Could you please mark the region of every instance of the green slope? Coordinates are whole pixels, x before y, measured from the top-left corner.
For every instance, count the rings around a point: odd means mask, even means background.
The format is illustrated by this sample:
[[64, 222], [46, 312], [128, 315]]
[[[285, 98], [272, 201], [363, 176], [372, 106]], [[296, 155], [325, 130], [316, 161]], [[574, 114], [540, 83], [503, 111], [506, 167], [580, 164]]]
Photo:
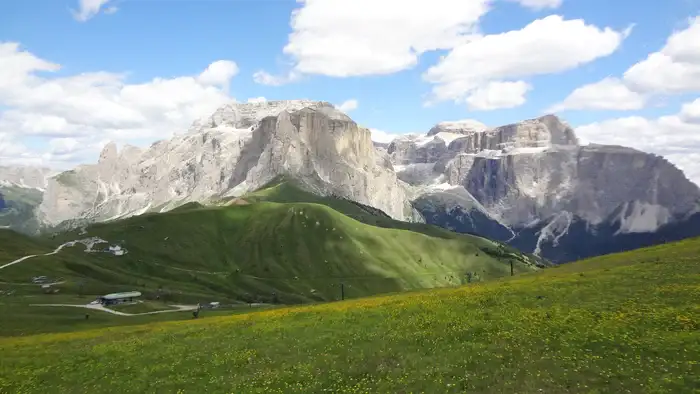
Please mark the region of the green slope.
[[423, 233], [432, 236], [447, 238], [454, 238], [456, 234], [440, 227], [421, 223], [415, 223], [392, 220], [387, 214], [378, 209], [346, 199], [337, 197], [321, 196], [305, 191], [303, 186], [292, 178], [280, 176], [270, 182], [259, 190], [242, 197], [248, 201], [266, 201], [283, 203], [310, 202], [325, 205], [352, 218], [367, 224], [380, 227], [402, 229]]
[[[186, 302], [209, 301], [302, 303], [333, 300], [416, 289], [459, 285], [467, 282], [468, 272], [475, 282], [510, 275], [510, 260], [514, 262], [514, 273], [535, 271], [539, 261], [478, 237], [456, 234], [431, 226], [399, 222], [372, 214], [370, 209], [345, 200], [317, 197], [287, 183], [280, 183], [245, 197], [248, 204], [204, 207], [194, 202], [163, 214], [153, 213], [118, 221], [89, 225], [86, 235], [77, 230], [38, 240], [43, 245], [50, 241], [52, 248], [65, 242], [92, 237], [98, 237], [129, 251], [121, 257], [105, 253], [85, 253], [83, 245], [68, 247], [54, 255], [34, 258], [0, 271], [0, 282], [25, 284], [29, 277], [41, 275], [64, 279], [61, 290], [64, 294], [101, 294], [114, 291], [141, 290], [148, 298], [163, 292], [173, 301]], [[342, 214], [338, 210], [361, 218], [362, 222]], [[102, 250], [109, 245], [102, 244], [97, 247]], [[24, 248], [32, 254], [33, 246]], [[382, 224], [371, 225], [372, 219]]]
[[[36, 254], [42, 254], [52, 251], [51, 243], [43, 239], [32, 238], [8, 229], [0, 229], [0, 266], [27, 255]], [[0, 279], [2, 276], [2, 271], [0, 271]]]
[[188, 392], [283, 393], [290, 392], [381, 393], [416, 392], [437, 393], [696, 393], [700, 387], [700, 238], [587, 260], [530, 274], [458, 288], [426, 291], [231, 316], [70, 333], [1, 339], [0, 392], [17, 392], [74, 391], [79, 387], [90, 387], [90, 393]]

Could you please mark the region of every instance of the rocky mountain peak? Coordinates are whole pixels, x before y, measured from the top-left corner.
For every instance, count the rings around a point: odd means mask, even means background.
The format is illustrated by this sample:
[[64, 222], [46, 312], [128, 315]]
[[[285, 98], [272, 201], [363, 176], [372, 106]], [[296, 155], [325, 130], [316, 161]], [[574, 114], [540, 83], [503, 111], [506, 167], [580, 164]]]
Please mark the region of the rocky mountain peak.
[[113, 161], [118, 159], [118, 148], [116, 142], [110, 141], [103, 148], [100, 154], [98, 161], [100, 163]]
[[258, 188], [278, 175], [291, 175], [318, 192], [338, 195], [381, 209], [393, 217], [401, 219], [412, 218], [414, 214], [406, 193], [387, 160], [374, 150], [369, 130], [358, 126], [353, 120], [328, 102], [304, 100], [228, 104], [216, 110], [212, 115], [193, 124], [191, 132], [155, 143], [145, 150], [126, 146], [119, 151], [113, 142], [105, 146], [97, 164], [81, 166], [50, 183], [40, 212], [45, 223], [54, 224], [78, 217], [99, 221], [136, 215], [152, 210], [165, 211], [190, 201], [202, 201], [219, 196], [237, 196]]
[[331, 103], [322, 101], [304, 100], [287, 100], [265, 101], [245, 103], [233, 103], [227, 104], [219, 108], [211, 115], [195, 121], [189, 129], [189, 133], [196, 133], [215, 128], [244, 129], [249, 128], [255, 125], [263, 119], [270, 116], [276, 116], [285, 111], [293, 111], [300, 110], [304, 108], [335, 108]]
[[496, 142], [497, 149], [522, 148], [546, 148], [554, 146], [578, 146], [579, 144], [574, 129], [553, 114], [540, 117], [498, 127], [492, 129], [487, 132], [487, 139]]
[[427, 135], [431, 136], [446, 132], [449, 133], [468, 135], [484, 131], [488, 129], [488, 126], [478, 121], [470, 119], [465, 120], [440, 122], [428, 131]]
[[652, 232], [697, 211], [700, 189], [684, 177], [682, 172], [661, 157], [618, 146], [580, 145], [573, 129], [553, 114], [493, 128], [472, 120], [438, 123], [425, 134], [397, 137], [383, 149], [375, 148], [369, 132], [327, 101], [293, 100], [226, 104], [193, 124], [189, 133], [158, 142], [143, 150], [126, 146], [119, 151], [113, 142], [105, 146], [97, 164], [85, 165], [50, 179], [38, 212], [44, 224], [55, 224], [80, 217], [91, 221], [112, 220], [151, 211], [162, 212], [191, 201], [205, 201], [223, 196], [235, 197], [257, 188], [279, 175], [290, 175], [316, 192], [341, 196], [380, 209], [398, 220], [424, 220], [453, 229], [480, 233], [506, 241], [518, 238], [523, 250], [541, 252], [546, 244], [552, 247], [580, 222], [583, 230], [608, 226], [614, 230], [604, 234]]

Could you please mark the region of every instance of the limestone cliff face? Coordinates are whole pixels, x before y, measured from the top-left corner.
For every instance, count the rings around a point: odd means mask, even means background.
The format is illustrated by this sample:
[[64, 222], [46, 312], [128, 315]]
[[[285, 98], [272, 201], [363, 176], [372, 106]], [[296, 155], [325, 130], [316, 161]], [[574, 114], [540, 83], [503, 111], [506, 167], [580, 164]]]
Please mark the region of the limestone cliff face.
[[119, 152], [115, 143], [105, 146], [97, 164], [82, 166], [54, 177], [49, 182], [46, 201], [40, 206], [41, 218], [48, 224], [56, 224], [68, 219], [85, 218], [98, 221], [129, 216], [149, 211], [164, 211], [190, 201], [200, 201], [223, 195], [239, 195], [258, 188], [278, 175], [291, 174], [320, 193], [334, 193], [381, 209], [397, 219], [410, 219], [415, 215], [405, 192], [388, 162], [376, 153], [368, 130], [360, 127], [348, 117], [328, 103], [305, 101], [274, 101], [265, 103], [226, 105], [211, 116], [197, 121], [186, 135], [177, 136], [170, 140], [157, 142], [146, 150], [126, 146]]
[[566, 211], [595, 224], [605, 220], [623, 205], [645, 207], [644, 226], [639, 223], [626, 230], [659, 227], [678, 215], [682, 215], [693, 209], [700, 196], [697, 186], [685, 178], [683, 173], [663, 158], [628, 148], [596, 145], [580, 146], [573, 130], [554, 116], [547, 116], [491, 129], [463, 132], [447, 143], [439, 137], [444, 132], [432, 133], [433, 137], [411, 136], [398, 139], [390, 144], [389, 151], [400, 178], [428, 193], [454, 188], [464, 188], [493, 216], [507, 226], [522, 226]]
[[[489, 129], [462, 128], [458, 134], [436, 125], [426, 136], [404, 136], [391, 143], [388, 150], [399, 177], [417, 190], [416, 199], [421, 211], [431, 223], [458, 228], [461, 221], [463, 231], [480, 233], [479, 228], [491, 228], [487, 234], [504, 240], [515, 240], [528, 229], [539, 228], [530, 241], [520, 241], [518, 245], [539, 253], [544, 242], [557, 242], [567, 234], [572, 223], [584, 223], [583, 228], [612, 225], [615, 234], [654, 232], [663, 227], [683, 220], [697, 211], [700, 191], [681, 171], [663, 158], [625, 147], [596, 145], [580, 146], [573, 130], [555, 116], [549, 115], [518, 123]], [[499, 224], [485, 224], [486, 217]]]

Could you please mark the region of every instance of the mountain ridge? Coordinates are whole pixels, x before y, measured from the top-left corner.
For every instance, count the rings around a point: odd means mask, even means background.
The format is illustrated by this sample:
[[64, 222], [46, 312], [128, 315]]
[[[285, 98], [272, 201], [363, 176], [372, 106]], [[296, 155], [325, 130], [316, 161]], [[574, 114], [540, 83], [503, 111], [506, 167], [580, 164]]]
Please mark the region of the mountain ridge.
[[440, 122], [425, 134], [400, 136], [388, 143], [376, 144], [371, 139], [371, 133], [326, 101], [294, 100], [261, 103], [229, 104], [194, 122], [187, 133], [157, 142], [144, 149], [106, 144], [96, 164], [84, 165], [50, 178], [37, 215], [44, 224], [57, 225], [65, 220], [98, 221], [127, 217], [151, 211], [166, 211], [191, 201], [207, 201], [217, 197], [236, 197], [256, 189], [280, 175], [292, 176], [317, 194], [339, 196], [378, 209], [399, 220], [431, 223], [462, 232], [480, 234], [509, 242], [516, 241], [517, 234], [537, 228], [535, 240], [518, 244], [525, 252], [541, 253], [565, 237], [574, 217], [586, 223], [583, 228], [606, 227], [612, 219], [621, 224], [614, 235], [630, 233], [648, 234], [691, 217], [697, 211], [700, 189], [664, 158], [629, 148], [595, 144], [581, 145], [572, 127], [552, 114], [504, 126], [488, 127], [476, 121]]

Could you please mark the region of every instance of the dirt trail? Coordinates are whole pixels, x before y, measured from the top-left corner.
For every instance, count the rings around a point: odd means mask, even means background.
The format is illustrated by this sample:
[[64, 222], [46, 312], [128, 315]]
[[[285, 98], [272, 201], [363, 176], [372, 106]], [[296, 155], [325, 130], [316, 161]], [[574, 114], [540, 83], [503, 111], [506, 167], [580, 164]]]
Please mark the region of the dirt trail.
[[65, 247], [68, 246], [73, 247], [78, 241], [71, 241], [63, 244], [59, 246], [52, 252], [47, 253], [43, 254], [31, 255], [25, 256], [4, 265], [0, 266], [0, 270], [8, 267], [14, 265], [31, 258], [41, 256], [47, 256], [56, 254]]
[[100, 304], [86, 304], [82, 305], [70, 304], [32, 304], [29, 306], [52, 307], [75, 307], [101, 311], [121, 316], [134, 316], [155, 314], [188, 311], [192, 311], [197, 309], [197, 306], [185, 305], [168, 305], [177, 309], [166, 310], [137, 313], [132, 314], [118, 311], [107, 308]]

